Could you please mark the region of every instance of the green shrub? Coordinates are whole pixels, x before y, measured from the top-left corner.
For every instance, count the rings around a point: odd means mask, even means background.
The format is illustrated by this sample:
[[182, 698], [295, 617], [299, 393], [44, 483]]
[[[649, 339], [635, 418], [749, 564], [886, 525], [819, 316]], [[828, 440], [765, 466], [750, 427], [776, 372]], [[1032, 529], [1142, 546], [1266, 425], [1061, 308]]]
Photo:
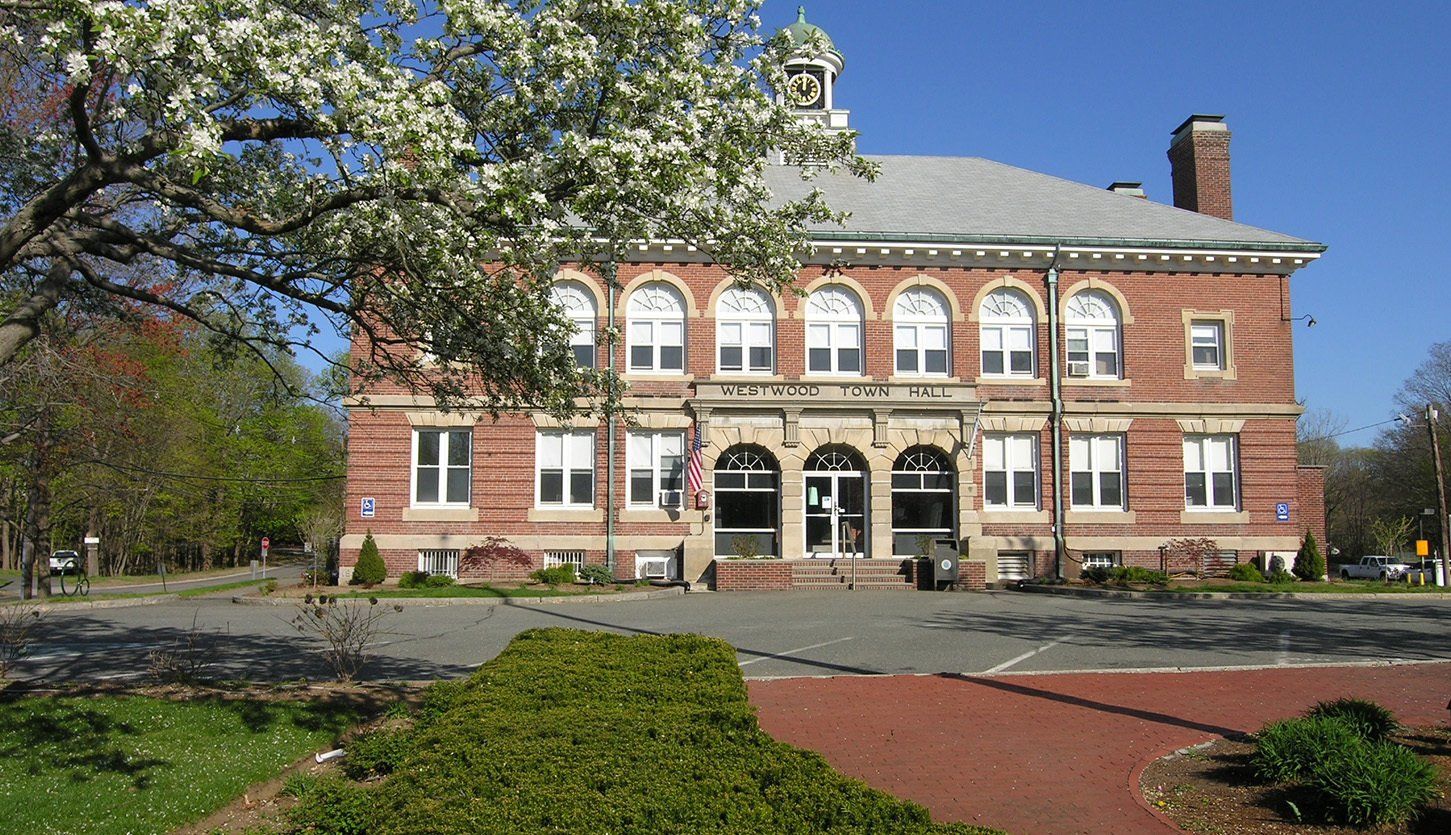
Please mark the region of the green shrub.
[[347, 755], [340, 761], [342, 770], [350, 777], [357, 780], [373, 777], [381, 777], [392, 773], [412, 749], [413, 734], [411, 728], [393, 727], [377, 730], [359, 737], [346, 745]]
[[615, 582], [612, 572], [605, 566], [598, 564], [584, 564], [578, 571], [578, 576], [580, 580], [594, 584], [610, 584]]
[[1118, 566], [1110, 569], [1109, 577], [1112, 581], [1120, 585], [1137, 584], [1168, 585], [1169, 578], [1166, 573], [1137, 566]]
[[1297, 578], [1291, 573], [1283, 569], [1280, 569], [1273, 572], [1266, 578], [1267, 582], [1273, 585], [1284, 585], [1294, 583]]
[[1326, 574], [1326, 564], [1312, 532], [1307, 531], [1294, 561], [1293, 570], [1294, 575], [1304, 581], [1320, 581]]
[[1231, 568], [1228, 573], [1229, 578], [1236, 581], [1245, 582], [1265, 582], [1265, 575], [1252, 563], [1238, 563]]
[[430, 576], [428, 572], [422, 570], [405, 572], [400, 576], [398, 584], [399, 588], [404, 589], [412, 589], [424, 587], [427, 583]]
[[453, 586], [456, 582], [455, 578], [447, 575], [440, 574], [436, 575], [430, 575], [426, 580], [425, 585], [430, 588], [437, 588]]
[[1423, 806], [1439, 796], [1434, 766], [1403, 746], [1385, 742], [1359, 743], [1319, 762], [1313, 772], [1310, 782], [1320, 795], [1326, 811], [1335, 818], [1358, 827], [1374, 827], [1405, 822], [1416, 815]]
[[352, 576], [352, 583], [371, 585], [383, 582], [386, 578], [386, 566], [380, 555], [376, 544], [369, 530], [361, 547], [357, 563]]
[[337, 777], [320, 777], [288, 786], [299, 793], [297, 804], [288, 815], [298, 831], [318, 835], [365, 835], [372, 830], [372, 796], [367, 789]]
[[1085, 580], [1097, 584], [1104, 584], [1108, 582], [1111, 576], [1111, 568], [1104, 566], [1095, 566], [1083, 569], [1081, 577]]
[[1322, 717], [1338, 719], [1349, 727], [1351, 731], [1364, 740], [1374, 742], [1384, 741], [1401, 727], [1389, 710], [1371, 701], [1351, 698], [1341, 698], [1331, 701], [1321, 701], [1305, 713], [1307, 717]]
[[533, 582], [547, 584], [553, 586], [571, 584], [576, 581], [575, 568], [571, 563], [549, 568], [542, 568], [531, 573], [530, 578]]
[[1274, 783], [1306, 779], [1312, 775], [1318, 763], [1339, 757], [1343, 751], [1362, 744], [1360, 738], [1343, 722], [1337, 719], [1318, 717], [1292, 719], [1269, 724], [1257, 734], [1255, 752], [1252, 758], [1252, 766], [1260, 779]]

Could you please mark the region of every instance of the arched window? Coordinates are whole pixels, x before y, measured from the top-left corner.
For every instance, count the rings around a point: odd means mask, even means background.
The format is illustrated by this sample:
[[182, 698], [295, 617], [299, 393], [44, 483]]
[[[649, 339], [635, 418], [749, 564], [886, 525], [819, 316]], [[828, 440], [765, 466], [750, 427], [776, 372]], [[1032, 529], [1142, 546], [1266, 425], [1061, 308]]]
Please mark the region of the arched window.
[[713, 472], [716, 501], [715, 526], [715, 552], [717, 556], [779, 556], [780, 500], [780, 471], [775, 458], [762, 447], [751, 445], [739, 445], [727, 449], [716, 462]]
[[834, 285], [818, 289], [808, 299], [806, 307], [806, 340], [808, 352], [808, 373], [820, 374], [860, 375], [862, 371], [862, 338], [863, 318], [861, 302], [851, 290]]
[[1118, 379], [1121, 375], [1120, 348], [1120, 318], [1118, 306], [1110, 295], [1102, 291], [1090, 289], [1075, 294], [1068, 300], [1065, 312], [1068, 376], [1095, 379]]
[[669, 284], [655, 282], [641, 286], [630, 295], [627, 311], [627, 337], [630, 371], [650, 373], [683, 373], [685, 349], [685, 305], [678, 291]]
[[597, 315], [594, 297], [585, 286], [575, 281], [562, 281], [552, 285], [551, 300], [563, 309], [574, 326], [570, 341], [577, 363], [582, 368], [593, 368], [596, 362], [595, 353], [595, 334]]
[[942, 451], [931, 447], [919, 446], [904, 451], [894, 463], [892, 475], [892, 508], [893, 552], [899, 555], [933, 555], [931, 540], [942, 538], [955, 538], [956, 516], [955, 472], [949, 459]]
[[949, 367], [949, 311], [945, 300], [936, 290], [916, 286], [897, 295], [893, 310], [896, 373], [904, 375], [947, 376]]
[[722, 372], [759, 373], [771, 374], [774, 370], [774, 307], [770, 298], [760, 290], [732, 287], [724, 292], [718, 300], [716, 314], [717, 326], [718, 370]]
[[1036, 339], [1032, 305], [1022, 292], [1005, 287], [991, 292], [983, 301], [979, 310], [982, 371], [985, 376], [1002, 376], [1031, 378], [1035, 376], [1035, 353]]

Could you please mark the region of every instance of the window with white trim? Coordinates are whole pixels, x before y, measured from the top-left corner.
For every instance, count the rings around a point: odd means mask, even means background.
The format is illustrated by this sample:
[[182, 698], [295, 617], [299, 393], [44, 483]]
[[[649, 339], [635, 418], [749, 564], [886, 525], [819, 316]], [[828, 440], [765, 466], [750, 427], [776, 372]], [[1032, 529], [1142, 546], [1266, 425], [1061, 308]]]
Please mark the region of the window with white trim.
[[1120, 342], [1120, 316], [1118, 306], [1111, 296], [1104, 291], [1089, 289], [1074, 294], [1068, 301], [1065, 309], [1066, 355], [1068, 376], [1092, 379], [1121, 379]]
[[1124, 436], [1119, 434], [1075, 436], [1070, 437], [1070, 479], [1072, 507], [1076, 510], [1122, 510], [1124, 506]]
[[471, 478], [471, 429], [417, 429], [413, 436], [413, 478], [412, 493], [414, 506], [468, 506], [470, 502]]
[[1189, 510], [1236, 510], [1238, 506], [1236, 435], [1185, 435], [1183, 442], [1185, 476], [1186, 506]]
[[1083, 569], [1100, 568], [1112, 568], [1120, 564], [1120, 552], [1083, 552], [1082, 557], [1082, 565]]
[[733, 287], [723, 292], [718, 301], [716, 313], [718, 370], [724, 373], [774, 373], [774, 305], [766, 294], [757, 289]]
[[806, 340], [808, 359], [807, 370], [809, 374], [861, 375], [863, 370], [862, 353], [863, 308], [855, 293], [841, 286], [834, 285], [821, 288], [811, 294], [806, 305]]
[[1190, 326], [1192, 366], [1195, 370], [1219, 371], [1225, 369], [1224, 334], [1224, 322], [1220, 320], [1194, 320]]
[[684, 373], [686, 305], [680, 293], [672, 286], [663, 282], [653, 282], [640, 287], [631, 294], [627, 307], [627, 343], [629, 372], [641, 373]]
[[595, 433], [588, 431], [539, 431], [536, 436], [536, 502], [538, 507], [553, 508], [589, 508], [594, 507]]
[[1032, 306], [1024, 294], [1014, 289], [1002, 288], [991, 292], [983, 301], [979, 309], [982, 375], [1031, 378], [1035, 375], [1035, 355], [1036, 337]]
[[1036, 510], [1038, 506], [1038, 438], [1036, 434], [1005, 434], [985, 433], [983, 439], [984, 483], [984, 507], [991, 509]]
[[627, 467], [629, 475], [629, 506], [634, 507], [681, 507], [684, 487], [684, 434], [680, 432], [657, 432], [641, 431], [629, 433], [627, 444]]
[[418, 570], [429, 574], [457, 578], [458, 574], [460, 551], [451, 549], [427, 549], [419, 551]]
[[583, 285], [576, 281], [562, 281], [554, 284], [551, 290], [551, 300], [564, 310], [574, 327], [569, 341], [578, 366], [582, 368], [594, 368], [596, 363], [596, 330], [597, 312], [593, 294]]
[[900, 375], [917, 376], [947, 376], [949, 372], [949, 344], [950, 318], [948, 305], [940, 293], [927, 287], [914, 287], [899, 294], [895, 300], [893, 314], [894, 326], [895, 372]]

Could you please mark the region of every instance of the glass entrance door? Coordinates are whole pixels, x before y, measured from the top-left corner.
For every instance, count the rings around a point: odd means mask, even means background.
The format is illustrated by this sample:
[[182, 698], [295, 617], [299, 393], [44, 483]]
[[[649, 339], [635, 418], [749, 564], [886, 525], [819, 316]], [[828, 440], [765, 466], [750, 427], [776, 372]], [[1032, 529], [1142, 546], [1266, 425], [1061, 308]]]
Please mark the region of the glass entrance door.
[[805, 513], [806, 556], [821, 558], [865, 558], [867, 545], [866, 475], [860, 472], [822, 472], [805, 475], [806, 496]]

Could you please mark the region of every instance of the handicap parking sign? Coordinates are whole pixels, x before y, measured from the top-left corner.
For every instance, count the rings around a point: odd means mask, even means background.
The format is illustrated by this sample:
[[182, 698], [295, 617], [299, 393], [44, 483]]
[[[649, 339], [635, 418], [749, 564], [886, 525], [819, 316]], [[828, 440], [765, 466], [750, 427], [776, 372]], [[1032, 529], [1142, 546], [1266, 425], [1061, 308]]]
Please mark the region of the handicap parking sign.
[[1276, 504], [1275, 512], [1277, 522], [1286, 522], [1290, 521], [1290, 504], [1287, 502], [1281, 502]]
[[375, 514], [375, 499], [371, 497], [366, 497], [361, 499], [361, 516], [364, 518], [374, 518]]

